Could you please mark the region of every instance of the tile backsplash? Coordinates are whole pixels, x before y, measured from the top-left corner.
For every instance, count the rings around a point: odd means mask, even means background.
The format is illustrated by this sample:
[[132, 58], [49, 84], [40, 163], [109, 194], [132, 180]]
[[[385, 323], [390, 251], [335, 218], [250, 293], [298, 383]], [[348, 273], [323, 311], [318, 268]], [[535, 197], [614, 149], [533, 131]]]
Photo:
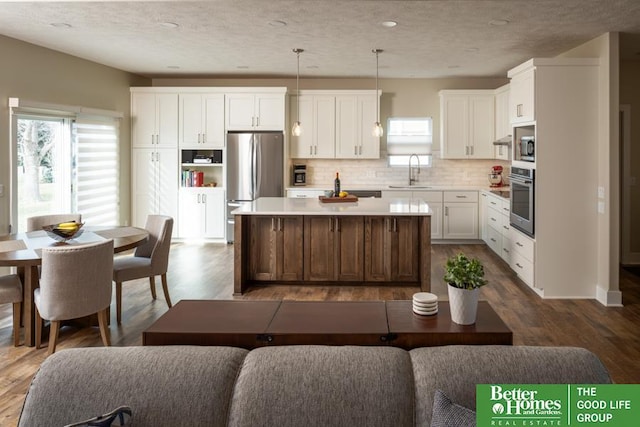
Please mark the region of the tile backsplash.
[[[371, 160], [310, 159], [298, 160], [292, 160], [291, 164], [303, 164], [307, 166], [306, 180], [308, 186], [320, 186], [325, 185], [331, 188], [335, 177], [335, 173], [339, 171], [342, 188], [369, 186], [407, 185], [409, 178], [409, 167], [388, 167], [386, 158]], [[509, 171], [510, 163], [502, 160], [448, 160], [440, 159], [437, 153], [432, 157], [432, 165], [428, 167], [421, 167], [418, 181], [418, 185], [449, 186], [489, 186], [488, 175], [493, 165], [503, 165], [503, 178], [506, 182]]]

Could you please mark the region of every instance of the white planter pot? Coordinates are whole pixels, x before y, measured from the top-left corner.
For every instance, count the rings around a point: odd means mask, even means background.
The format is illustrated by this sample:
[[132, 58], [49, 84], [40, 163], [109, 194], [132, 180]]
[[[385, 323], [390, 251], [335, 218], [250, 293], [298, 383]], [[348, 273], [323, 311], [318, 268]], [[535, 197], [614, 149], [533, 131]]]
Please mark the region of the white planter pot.
[[457, 324], [466, 325], [474, 324], [476, 320], [479, 293], [480, 289], [478, 288], [472, 290], [462, 289], [448, 285], [449, 302], [452, 321]]

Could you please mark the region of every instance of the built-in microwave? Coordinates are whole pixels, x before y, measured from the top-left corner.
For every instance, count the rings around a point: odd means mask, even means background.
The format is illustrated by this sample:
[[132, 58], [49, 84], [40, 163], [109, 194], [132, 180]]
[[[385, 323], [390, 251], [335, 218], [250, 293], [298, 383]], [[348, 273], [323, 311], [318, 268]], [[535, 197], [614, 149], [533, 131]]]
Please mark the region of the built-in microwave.
[[535, 162], [535, 136], [522, 136], [520, 139], [519, 150], [520, 148], [520, 159], [518, 160], [524, 161]]

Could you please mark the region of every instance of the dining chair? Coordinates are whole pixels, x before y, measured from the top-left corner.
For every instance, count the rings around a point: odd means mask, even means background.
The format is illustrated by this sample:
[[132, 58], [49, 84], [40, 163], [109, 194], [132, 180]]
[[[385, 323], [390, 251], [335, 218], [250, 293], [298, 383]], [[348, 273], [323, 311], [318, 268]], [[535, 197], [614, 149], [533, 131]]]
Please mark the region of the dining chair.
[[42, 274], [39, 288], [34, 291], [34, 297], [36, 308], [36, 348], [41, 348], [42, 332], [42, 319], [50, 320], [50, 331], [48, 349], [48, 355], [55, 352], [61, 321], [79, 318], [97, 313], [100, 332], [103, 344], [110, 346], [107, 314], [112, 294], [111, 276], [113, 267], [113, 253], [114, 243], [112, 239], [102, 242], [78, 246], [42, 248]]
[[82, 218], [81, 214], [77, 213], [69, 213], [67, 214], [55, 214], [38, 216], [34, 216], [27, 218], [27, 232], [39, 230], [44, 226], [74, 221], [80, 223]]
[[13, 326], [14, 346], [18, 347], [20, 339], [21, 306], [23, 298], [22, 284], [18, 275], [14, 274], [0, 276], [0, 304], [13, 303]]
[[116, 285], [116, 311], [117, 323], [121, 324], [122, 288], [122, 282], [148, 277], [152, 298], [156, 300], [155, 276], [160, 275], [164, 294], [168, 307], [172, 307], [171, 299], [169, 294], [166, 275], [168, 268], [168, 261], [173, 225], [173, 217], [159, 215], [148, 215], [145, 228], [149, 234], [148, 240], [136, 248], [133, 256], [117, 258], [114, 260], [113, 279]]

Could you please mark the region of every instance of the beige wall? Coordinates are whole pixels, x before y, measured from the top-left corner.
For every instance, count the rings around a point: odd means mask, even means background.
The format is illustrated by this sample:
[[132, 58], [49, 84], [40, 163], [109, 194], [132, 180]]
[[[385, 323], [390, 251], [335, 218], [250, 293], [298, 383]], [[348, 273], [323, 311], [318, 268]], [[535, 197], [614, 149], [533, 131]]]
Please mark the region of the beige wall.
[[123, 221], [129, 219], [130, 205], [130, 104], [129, 86], [150, 84], [150, 80], [135, 75], [13, 39], [0, 36], [0, 52], [2, 52], [2, 65], [0, 69], [0, 183], [5, 186], [4, 196], [0, 197], [0, 235], [6, 234], [9, 225], [10, 205], [9, 189], [10, 181], [10, 143], [8, 98], [15, 97], [26, 100], [56, 104], [88, 107], [122, 112], [125, 116], [121, 124], [120, 149], [121, 167], [121, 217]]
[[598, 282], [597, 297], [600, 302], [611, 305], [616, 305], [622, 302], [619, 290], [620, 234], [620, 224], [619, 151], [619, 63], [619, 33], [606, 33], [561, 55], [565, 57], [594, 57], [600, 59], [599, 76], [599, 121], [598, 170], [593, 172], [598, 176], [598, 187], [604, 188], [605, 196], [602, 200], [605, 204], [605, 212], [599, 215], [598, 224]]
[[[631, 109], [631, 114], [630, 129], [631, 133], [630, 150], [630, 176], [636, 178], [636, 183], [640, 178], [640, 66], [640, 61], [622, 61], [620, 69], [620, 103], [630, 105]], [[640, 253], [640, 222], [634, 219], [640, 218], [640, 183], [629, 187], [630, 219], [630, 230], [626, 230], [630, 235], [630, 252], [636, 255]], [[625, 233], [624, 229], [621, 233]]]

